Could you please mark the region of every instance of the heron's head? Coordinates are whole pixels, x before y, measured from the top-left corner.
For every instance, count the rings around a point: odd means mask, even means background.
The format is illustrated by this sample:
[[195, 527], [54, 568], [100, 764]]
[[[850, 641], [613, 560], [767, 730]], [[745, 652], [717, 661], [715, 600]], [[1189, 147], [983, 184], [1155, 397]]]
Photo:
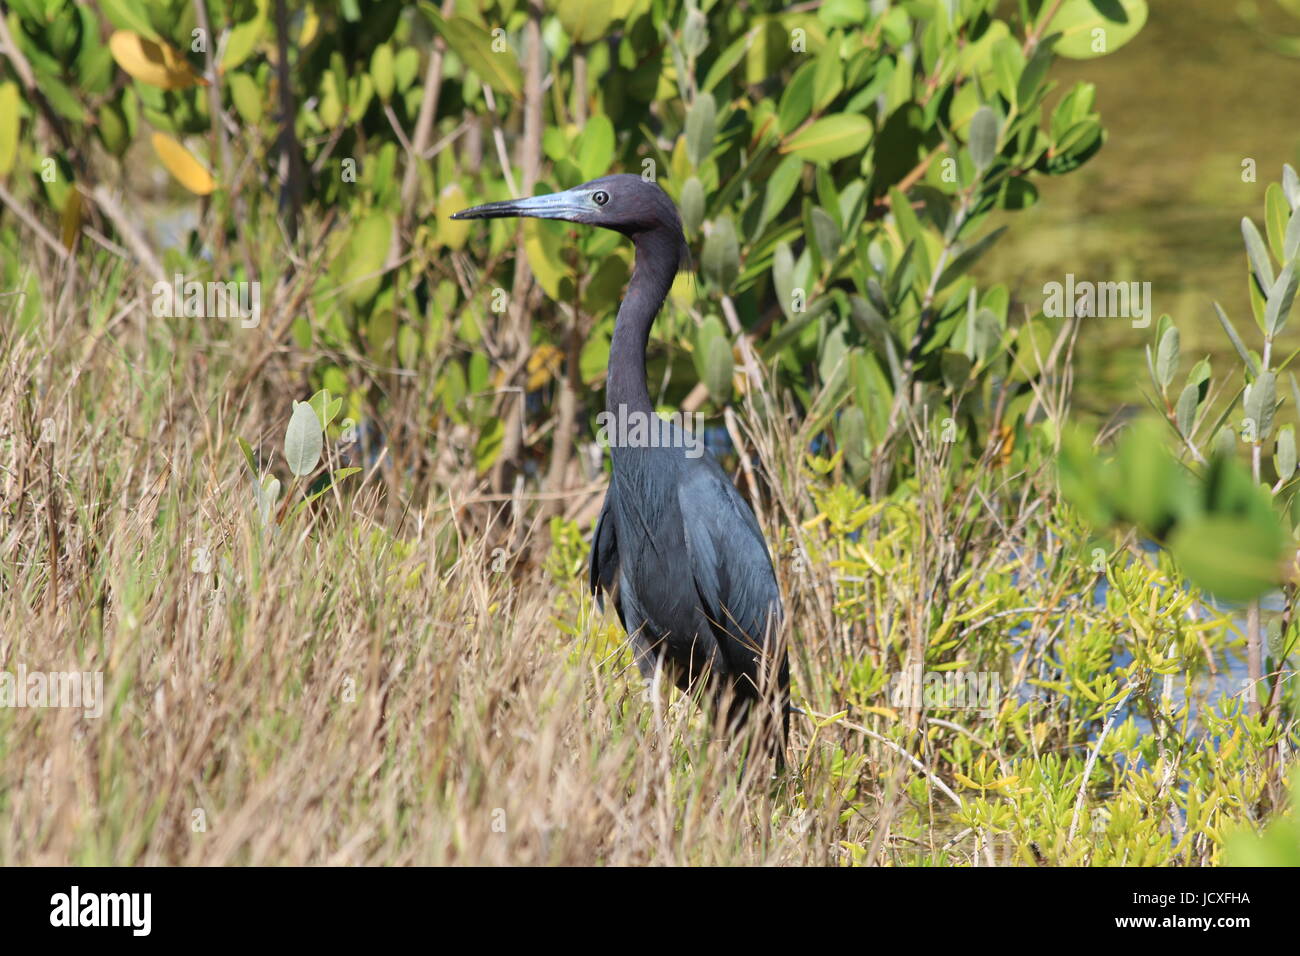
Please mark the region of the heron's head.
[[615, 230], [634, 239], [651, 232], [664, 233], [684, 244], [681, 221], [675, 205], [658, 185], [633, 174], [612, 174], [564, 191], [520, 199], [488, 203], [455, 213], [452, 219], [475, 219], [521, 217], [562, 220]]

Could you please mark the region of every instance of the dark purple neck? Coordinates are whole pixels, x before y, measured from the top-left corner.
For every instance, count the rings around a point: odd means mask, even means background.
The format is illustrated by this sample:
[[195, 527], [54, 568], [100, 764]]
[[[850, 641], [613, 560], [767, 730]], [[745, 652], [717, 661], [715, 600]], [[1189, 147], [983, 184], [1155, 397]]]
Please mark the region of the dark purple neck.
[[646, 347], [651, 326], [669, 292], [678, 267], [682, 239], [665, 229], [656, 229], [633, 236], [636, 247], [634, 270], [624, 299], [618, 311], [610, 348], [606, 395], [608, 411], [616, 412], [619, 404], [640, 412], [653, 412], [646, 381]]

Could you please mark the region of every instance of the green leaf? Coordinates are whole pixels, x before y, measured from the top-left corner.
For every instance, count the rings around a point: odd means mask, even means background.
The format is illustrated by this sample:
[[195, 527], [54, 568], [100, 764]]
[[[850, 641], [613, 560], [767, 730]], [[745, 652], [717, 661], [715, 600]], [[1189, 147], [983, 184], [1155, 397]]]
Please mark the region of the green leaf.
[[596, 315], [613, 314], [628, 280], [628, 269], [623, 259], [615, 255], [606, 256], [589, 281], [583, 295], [583, 307], [589, 314]]
[[1023, 108], [1032, 101], [1043, 81], [1053, 59], [1053, 50], [1058, 38], [1053, 34], [1039, 42], [1021, 74], [1016, 90], [1016, 103]]
[[386, 42], [377, 46], [371, 56], [370, 69], [370, 74], [376, 93], [385, 104], [390, 101], [395, 88], [394, 57], [392, 49]]
[[360, 304], [372, 298], [378, 290], [383, 280], [381, 272], [386, 261], [393, 229], [393, 222], [386, 212], [374, 212], [354, 226], [341, 267], [340, 284], [343, 288], [342, 295], [352, 304]]
[[816, 66], [815, 61], [803, 65], [796, 72], [782, 94], [778, 109], [777, 126], [779, 134], [784, 137], [788, 135], [806, 119], [811, 110]]
[[716, 104], [711, 94], [703, 92], [697, 96], [686, 117], [685, 130], [688, 155], [696, 168], [702, 167], [711, 153], [716, 132]]
[[267, 0], [259, 0], [256, 15], [251, 19], [235, 26], [231, 31], [223, 53], [220, 68], [222, 72], [228, 74], [244, 63], [256, 49], [265, 29], [267, 18]]
[[1271, 183], [1266, 190], [1265, 201], [1265, 214], [1266, 230], [1270, 249], [1274, 257], [1284, 262], [1284, 240], [1286, 227], [1291, 210], [1281, 187], [1276, 183]]
[[256, 126], [261, 120], [263, 113], [262, 92], [253, 78], [244, 73], [235, 73], [227, 76], [227, 83], [235, 109], [243, 121], [250, 126]]
[[1184, 436], [1190, 438], [1199, 401], [1199, 389], [1197, 385], [1188, 383], [1183, 389], [1176, 405], [1175, 416], [1179, 433]]
[[811, 162], [830, 162], [862, 152], [870, 141], [873, 133], [871, 121], [864, 116], [853, 114], [837, 114], [819, 119], [784, 143], [780, 152], [793, 154]]
[[744, 59], [750, 44], [754, 41], [757, 32], [757, 27], [737, 37], [711, 66], [707, 75], [700, 87], [702, 90], [711, 91]]
[[837, 445], [844, 451], [846, 463], [850, 466], [850, 471], [855, 471], [867, 461], [867, 426], [865, 414], [861, 408], [856, 405], [852, 405], [842, 411], [835, 425], [835, 434]]
[[159, 36], [150, 23], [147, 6], [143, 0], [99, 0], [98, 4], [111, 25], [117, 28], [132, 31], [145, 36], [152, 40], [160, 40]]
[[1300, 207], [1300, 178], [1293, 167], [1289, 164], [1284, 164], [1283, 171], [1282, 189], [1289, 206], [1293, 211]]
[[1152, 419], [1142, 419], [1127, 428], [1119, 441], [1116, 462], [1117, 469], [1107, 475], [1107, 485], [1115, 511], [1151, 535], [1162, 538], [1183, 517], [1194, 511], [1194, 492], [1186, 470], [1168, 452], [1165, 429]]
[[1233, 326], [1218, 302], [1213, 303], [1216, 314], [1230, 341], [1246, 368], [1252, 375], [1255, 371], [1255, 364], [1249, 352]]
[[975, 114], [971, 121], [969, 136], [969, 148], [972, 161], [978, 173], [983, 173], [992, 163], [996, 155], [999, 130], [999, 120], [995, 111], [990, 106], [982, 106]]
[[1259, 284], [1260, 288], [1266, 291], [1271, 288], [1274, 282], [1274, 275], [1270, 258], [1265, 243], [1253, 221], [1244, 216], [1241, 223], [1242, 232], [1252, 270]]
[[794, 319], [793, 299], [794, 279], [794, 259], [788, 243], [782, 242], [774, 250], [772, 269], [774, 291], [780, 307], [787, 318]]
[[605, 378], [609, 362], [610, 339], [608, 333], [602, 332], [597, 332], [588, 337], [582, 348], [579, 360], [580, 374], [584, 382], [592, 383], [600, 381]]
[[555, 13], [563, 26], [567, 36], [573, 43], [590, 44], [604, 36], [615, 16], [615, 4], [609, 0], [558, 0], [554, 5]]
[[420, 64], [419, 51], [416, 47], [407, 46], [397, 53], [394, 60], [394, 78], [397, 91], [403, 93], [410, 88], [418, 74]]
[[522, 77], [513, 52], [508, 48], [501, 52], [493, 51], [491, 37], [486, 30], [472, 21], [460, 16], [444, 19], [435, 5], [426, 0], [421, 0], [420, 7], [434, 27], [465, 64], [476, 73], [481, 80], [495, 91], [517, 100], [522, 99], [523, 91]]
[[964, 248], [958, 255], [954, 257], [941, 275], [936, 286], [936, 291], [940, 291], [969, 271], [978, 260], [993, 246], [1008, 227], [1002, 225]]
[[575, 144], [575, 157], [583, 179], [589, 181], [608, 172], [613, 162], [615, 149], [615, 134], [613, 125], [609, 118], [602, 113], [591, 117], [579, 136]]
[[255, 501], [258, 511], [261, 525], [265, 527], [270, 524], [274, 506], [279, 497], [281, 489], [281, 484], [277, 477], [269, 475], [260, 482], [254, 484]]
[[313, 471], [319, 461], [323, 446], [323, 436], [320, 421], [309, 403], [294, 402], [293, 412], [285, 435], [284, 452], [289, 469], [296, 476], [305, 477]]
[[1195, 584], [1228, 601], [1244, 602], [1257, 598], [1276, 586], [1279, 578], [1278, 567], [1283, 543], [1280, 528], [1265, 521], [1211, 515], [1189, 521], [1175, 531], [1170, 543], [1170, 552], [1179, 566]]
[[715, 220], [712, 230], [705, 241], [701, 257], [701, 264], [705, 273], [721, 291], [729, 293], [739, 271], [739, 247], [733, 223], [729, 217], [723, 216]]
[[237, 442], [244, 456], [251, 473], [255, 480], [257, 479], [258, 471], [254, 454], [250, 445], [246, 440], [240, 437]]
[[1276, 378], [1272, 371], [1264, 371], [1246, 390], [1244, 409], [1247, 419], [1255, 423], [1255, 437], [1257, 442], [1263, 442], [1271, 432], [1277, 403], [1276, 396]]
[[328, 389], [320, 389], [308, 400], [308, 404], [316, 414], [322, 429], [327, 428], [341, 407], [341, 398], [332, 400]]
[[1284, 237], [1283, 262], [1292, 262], [1300, 251], [1300, 213], [1292, 211]]
[[843, 89], [843, 62], [838, 56], [828, 53], [817, 57], [813, 81], [813, 111], [822, 112], [830, 105]]
[[1176, 374], [1179, 361], [1180, 345], [1180, 337], [1177, 328], [1172, 325], [1166, 329], [1159, 342], [1156, 363], [1156, 370], [1159, 383], [1163, 391], [1171, 384]]
[[778, 165], [767, 181], [759, 223], [760, 231], [781, 212], [792, 197], [797, 186], [805, 163], [799, 156], [787, 156]]
[[493, 418], [481, 432], [474, 450], [476, 466], [480, 474], [488, 470], [500, 455], [503, 445], [505, 431], [503, 418]]
[[1274, 456], [1274, 466], [1279, 478], [1287, 482], [1295, 472], [1297, 461], [1297, 456], [1294, 426], [1289, 424], [1279, 429]]
[[1288, 262], [1268, 291], [1266, 302], [1265, 319], [1265, 332], [1271, 337], [1277, 336], [1286, 325], [1297, 290], [1297, 275], [1294, 262]]
[[705, 200], [703, 184], [698, 177], [692, 176], [684, 183], [679, 199], [679, 203], [684, 230], [689, 236], [697, 233], [703, 220]]
[[734, 363], [731, 344], [724, 336], [716, 336], [708, 342], [708, 351], [705, 357], [705, 383], [713, 399], [720, 404], [726, 404], [731, 398]]
[[824, 262], [828, 264], [833, 263], [838, 253], [841, 241], [841, 233], [838, 225], [833, 218], [818, 206], [812, 210], [811, 215], [816, 246]]
[[1055, 48], [1056, 52], [1066, 57], [1076, 59], [1088, 59], [1114, 52], [1131, 40], [1142, 28], [1147, 20], [1148, 10], [1145, 0], [1065, 0], [1051, 21], [1049, 29], [1037, 31], [1042, 34], [1060, 31], [1062, 35]]
[[356, 465], [335, 470], [332, 474], [330, 480], [317, 490], [306, 497], [295, 506], [292, 513], [295, 515], [302, 511], [308, 504], [326, 494], [344, 479], [363, 470]]

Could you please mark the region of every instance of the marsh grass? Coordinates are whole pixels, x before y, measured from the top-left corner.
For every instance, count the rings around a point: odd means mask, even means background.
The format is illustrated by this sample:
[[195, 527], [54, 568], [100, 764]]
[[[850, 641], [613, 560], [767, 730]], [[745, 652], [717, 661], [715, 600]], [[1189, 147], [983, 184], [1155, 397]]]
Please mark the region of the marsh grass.
[[[600, 613], [584, 589], [586, 536], [572, 506], [543, 523], [544, 505], [521, 491], [503, 506], [456, 456], [454, 435], [429, 430], [418, 415], [383, 422], [392, 441], [356, 475], [303, 509], [263, 522], [236, 438], [248, 438], [265, 473], [290, 481], [278, 454], [292, 398], [306, 399], [292, 351], [279, 349], [249, 378], [269, 335], [153, 318], [119, 262], [101, 255], [81, 274], [36, 261], [29, 274], [43, 301], [37, 322], [23, 322], [21, 297], [0, 298], [0, 669], [103, 672], [106, 706], [97, 720], [72, 709], [0, 707], [0, 862], [102, 864], [896, 864], [1215, 863], [1228, 823], [1259, 824], [1280, 801], [1280, 768], [1295, 727], [1265, 726], [1221, 700], [1192, 715], [1172, 695], [1173, 681], [1222, 666], [1240, 642], [1228, 621], [1168, 613], [1188, 593], [1171, 569], [1133, 549], [1114, 552], [1112, 598], [1097, 607], [1087, 539], [1056, 502], [1051, 482], [1053, 436], [1068, 408], [1068, 329], [1053, 348], [1025, 467], [1011, 467], [1003, 448], [935, 444], [931, 420], [918, 412], [907, 423], [918, 461], [914, 480], [873, 502], [845, 483], [839, 462], [814, 456], [784, 399], [751, 392], [741, 416], [748, 468], [766, 477], [756, 498], [787, 602], [795, 700], [809, 712], [792, 725], [791, 774], [777, 781], [727, 748], [689, 700], [641, 681], [613, 613]], [[888, 679], [912, 666], [997, 673], [1006, 692], [989, 710], [893, 707]], [[1141, 731], [1132, 712], [1107, 720], [1122, 691], [1155, 728]], [[418, 406], [418, 392], [390, 398], [399, 410]]]

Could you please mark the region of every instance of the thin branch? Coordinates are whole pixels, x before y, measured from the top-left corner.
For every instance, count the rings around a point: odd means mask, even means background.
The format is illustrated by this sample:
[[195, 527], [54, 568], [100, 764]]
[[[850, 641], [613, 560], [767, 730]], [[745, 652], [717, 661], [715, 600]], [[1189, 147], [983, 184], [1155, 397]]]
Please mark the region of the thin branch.
[[0, 199], [35, 235], [64, 261], [70, 259], [70, 253], [38, 220], [19, 203], [17, 199], [0, 184]]
[[1102, 746], [1121, 709], [1135, 690], [1135, 686], [1130, 686], [1112, 709], [1104, 726], [1086, 762], [1082, 778], [1080, 782], [1066, 844], [1073, 843], [1086, 792], [1087, 783]]

